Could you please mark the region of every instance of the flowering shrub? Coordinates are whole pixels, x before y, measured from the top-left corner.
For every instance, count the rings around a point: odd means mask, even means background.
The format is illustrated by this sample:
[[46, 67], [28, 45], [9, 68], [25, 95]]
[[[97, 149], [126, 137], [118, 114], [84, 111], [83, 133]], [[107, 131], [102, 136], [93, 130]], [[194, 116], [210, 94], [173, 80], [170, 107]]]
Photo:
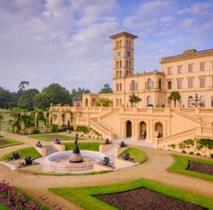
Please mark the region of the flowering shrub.
[[40, 210], [40, 209], [36, 204], [31, 201], [29, 201], [25, 195], [19, 191], [14, 187], [10, 186], [9, 184], [4, 182], [0, 182], [0, 202], [12, 210]]

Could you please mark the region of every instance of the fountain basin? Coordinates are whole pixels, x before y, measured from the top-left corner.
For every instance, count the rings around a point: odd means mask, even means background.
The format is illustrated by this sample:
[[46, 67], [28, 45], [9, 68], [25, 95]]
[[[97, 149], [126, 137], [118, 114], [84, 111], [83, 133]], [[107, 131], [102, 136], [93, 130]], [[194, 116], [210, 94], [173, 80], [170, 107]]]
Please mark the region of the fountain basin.
[[46, 173], [89, 173], [94, 171], [94, 165], [96, 164], [100, 164], [101, 160], [102, 162], [103, 160], [106, 155], [100, 152], [86, 150], [82, 150], [81, 152], [82, 158], [83, 156], [84, 161], [79, 163], [72, 163], [70, 162], [70, 158], [75, 155], [72, 151], [68, 151], [58, 152], [51, 154], [43, 159], [40, 163], [42, 167], [42, 171]]

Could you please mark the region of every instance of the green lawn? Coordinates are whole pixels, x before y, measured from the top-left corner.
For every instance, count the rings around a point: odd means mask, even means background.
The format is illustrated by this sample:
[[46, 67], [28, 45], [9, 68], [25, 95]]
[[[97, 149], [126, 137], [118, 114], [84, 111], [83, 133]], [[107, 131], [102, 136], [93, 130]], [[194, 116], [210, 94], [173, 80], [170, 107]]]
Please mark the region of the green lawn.
[[29, 136], [38, 140], [47, 141], [53, 141], [57, 138], [63, 141], [66, 140], [73, 140], [76, 138], [72, 136], [67, 136], [62, 134], [54, 133], [48, 133], [44, 134], [37, 134], [31, 135]]
[[173, 157], [175, 161], [173, 165], [169, 168], [168, 169], [169, 173], [170, 172], [180, 173], [183, 174], [200, 178], [213, 181], [213, 176], [211, 175], [206, 174], [197, 172], [190, 170], [186, 170], [188, 163], [189, 159], [190, 160], [197, 162], [209, 164], [213, 164], [213, 161], [209, 160], [202, 159], [190, 157], [188, 156], [183, 156], [173, 155]]
[[7, 160], [11, 157], [13, 152], [18, 152], [19, 152], [19, 153], [22, 159], [23, 158], [27, 156], [31, 156], [32, 159], [35, 159], [41, 157], [41, 156], [34, 147], [27, 147], [29, 148], [25, 148], [17, 150], [14, 151], [6, 154], [1, 157], [0, 160], [1, 161]]
[[[99, 151], [99, 145], [101, 144], [97, 143], [93, 143], [81, 142], [83, 143], [79, 143], [79, 146], [81, 150], [88, 150]], [[74, 143], [64, 143], [65, 147], [65, 150], [72, 150], [74, 145]]]
[[120, 156], [118, 157], [122, 158], [125, 154], [126, 153], [128, 152], [130, 156], [130, 157], [134, 159], [134, 162], [143, 163], [145, 160], [146, 162], [147, 157], [145, 153], [141, 150], [136, 148], [131, 147], [127, 149], [118, 155]]
[[0, 148], [9, 147], [9, 146], [13, 146], [18, 145], [23, 143], [20, 142], [12, 139], [1, 137], [0, 137]]
[[205, 207], [209, 209], [213, 210], [213, 200], [198, 194], [179, 189], [180, 188], [173, 187], [153, 181], [144, 179], [133, 181], [121, 184], [110, 185], [104, 186], [89, 187], [79, 188], [58, 188], [48, 189], [53, 192], [59, 195], [68, 200], [75, 203], [81, 207], [86, 210], [96, 210], [94, 209], [103, 210], [115, 210], [116, 208], [100, 200], [95, 197], [96, 195], [100, 195], [114, 193], [127, 191], [143, 187], [163, 194], [171, 197], [198, 205]]
[[0, 210], [9, 210], [9, 208], [8, 208], [3, 204], [0, 203]]

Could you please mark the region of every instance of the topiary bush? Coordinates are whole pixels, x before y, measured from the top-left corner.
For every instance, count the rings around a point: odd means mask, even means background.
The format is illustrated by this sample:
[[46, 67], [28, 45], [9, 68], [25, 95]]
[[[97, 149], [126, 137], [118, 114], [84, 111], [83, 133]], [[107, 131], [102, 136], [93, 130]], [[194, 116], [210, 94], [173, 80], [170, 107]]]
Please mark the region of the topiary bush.
[[76, 129], [77, 132], [81, 132], [87, 134], [90, 132], [89, 128], [86, 126], [77, 126]]
[[40, 130], [35, 128], [35, 129], [32, 130], [32, 134], [40, 134]]
[[58, 125], [54, 124], [52, 124], [51, 131], [52, 132], [58, 132]]
[[175, 144], [171, 144], [167, 146], [173, 149], [177, 148], [176, 147], [176, 145]]
[[197, 148], [200, 149], [204, 148], [205, 147], [209, 149], [213, 149], [213, 139], [209, 139], [204, 138], [197, 140]]

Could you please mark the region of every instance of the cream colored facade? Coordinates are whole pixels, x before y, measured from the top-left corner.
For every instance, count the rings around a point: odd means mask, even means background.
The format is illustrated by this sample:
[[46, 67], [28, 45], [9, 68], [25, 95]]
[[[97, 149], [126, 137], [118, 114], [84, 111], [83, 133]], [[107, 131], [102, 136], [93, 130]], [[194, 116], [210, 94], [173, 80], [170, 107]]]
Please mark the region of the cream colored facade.
[[[131, 139], [135, 141], [142, 141], [153, 144], [157, 147], [163, 148], [174, 142], [182, 141], [189, 138], [202, 137], [213, 137], [213, 49], [201, 51], [191, 50], [186, 51], [182, 54], [175, 56], [163, 57], [160, 62], [160, 71], [155, 71], [140, 73], [134, 73], [134, 40], [138, 37], [127, 32], [123, 32], [111, 36], [113, 51], [113, 93], [109, 94], [83, 94], [82, 107], [57, 106], [57, 105], [50, 107], [53, 123], [60, 124], [67, 123], [70, 119], [70, 112], [74, 113], [74, 120], [71, 122], [75, 125], [84, 125], [89, 126], [101, 134], [103, 138], [118, 139]], [[171, 91], [177, 91], [181, 94], [181, 99], [177, 107], [167, 101]], [[113, 103], [113, 107], [96, 107], [96, 101], [100, 98], [109, 98]], [[129, 96], [134, 93], [142, 100], [133, 107], [129, 102]], [[199, 102], [197, 107], [194, 106], [196, 92]], [[60, 115], [64, 114], [65, 118], [63, 123]]]

